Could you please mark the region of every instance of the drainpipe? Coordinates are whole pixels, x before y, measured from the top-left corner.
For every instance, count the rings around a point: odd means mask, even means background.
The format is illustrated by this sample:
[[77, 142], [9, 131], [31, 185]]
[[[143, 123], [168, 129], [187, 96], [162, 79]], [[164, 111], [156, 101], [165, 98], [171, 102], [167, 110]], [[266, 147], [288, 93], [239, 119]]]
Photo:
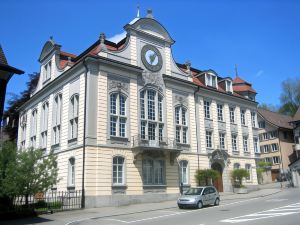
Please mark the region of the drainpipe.
[[84, 107], [84, 111], [83, 132], [83, 149], [82, 166], [82, 192], [81, 207], [84, 208], [85, 208], [85, 160], [86, 142], [86, 126], [87, 108], [87, 78], [88, 68], [86, 64], [86, 57], [83, 61], [83, 65], [85, 68], [85, 86]]
[[200, 169], [199, 158], [199, 141], [198, 134], [199, 134], [197, 116], [198, 115], [197, 108], [196, 93], [199, 92], [200, 88], [200, 86], [198, 86], [196, 91], [194, 93], [195, 108], [195, 112], [196, 126], [196, 130], [197, 146], [197, 156], [198, 170]]

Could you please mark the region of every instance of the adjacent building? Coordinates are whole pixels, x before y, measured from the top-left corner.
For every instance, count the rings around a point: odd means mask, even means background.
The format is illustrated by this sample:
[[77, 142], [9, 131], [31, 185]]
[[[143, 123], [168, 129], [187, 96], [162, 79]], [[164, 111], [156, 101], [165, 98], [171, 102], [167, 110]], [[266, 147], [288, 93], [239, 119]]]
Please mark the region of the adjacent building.
[[41, 148], [46, 154], [53, 150], [58, 156], [59, 177], [60, 181], [52, 190], [84, 190], [86, 207], [157, 201], [172, 199], [178, 196], [180, 182], [186, 187], [197, 185], [194, 178], [196, 169], [212, 168], [219, 171], [221, 176], [215, 183], [219, 191], [232, 191], [230, 172], [235, 168], [245, 168], [251, 173], [244, 183], [251, 189], [257, 188], [255, 161], [259, 153], [256, 93], [251, 84], [238, 77], [234, 79], [221, 76], [212, 70], [202, 70], [193, 68], [189, 62], [182, 64], [177, 63], [172, 54], [172, 48], [174, 41], [166, 29], [154, 18], [150, 10], [145, 18], [136, 18], [124, 26], [126, 34], [118, 43], [108, 41], [102, 33], [99, 39], [79, 55], [71, 54], [61, 50], [61, 46], [51, 39], [45, 43], [39, 58], [41, 67], [39, 83], [30, 100], [20, 108], [20, 116], [18, 146], [22, 149], [30, 147]]
[[294, 146], [295, 160], [293, 160], [289, 166], [290, 169], [292, 174], [292, 178], [294, 186], [299, 187], [300, 187], [300, 106], [297, 111], [293, 117], [290, 123], [293, 127], [294, 137]]
[[268, 162], [272, 163], [271, 176], [272, 174], [272, 181], [279, 179], [280, 175], [286, 173], [289, 165], [293, 159], [293, 147], [294, 143], [293, 128], [289, 122], [293, 119], [291, 117], [260, 108], [258, 108], [258, 121], [259, 129], [260, 149], [261, 155], [260, 159]]

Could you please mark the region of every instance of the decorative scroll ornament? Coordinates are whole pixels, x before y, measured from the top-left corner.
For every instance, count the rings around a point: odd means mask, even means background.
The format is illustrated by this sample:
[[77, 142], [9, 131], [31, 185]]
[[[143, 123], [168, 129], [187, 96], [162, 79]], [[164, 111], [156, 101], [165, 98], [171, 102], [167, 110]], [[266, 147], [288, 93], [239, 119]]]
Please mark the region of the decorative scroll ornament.
[[187, 107], [188, 106], [188, 102], [187, 97], [182, 96], [178, 95], [176, 95], [175, 98], [175, 105], [180, 104], [178, 105], [183, 105]]
[[162, 78], [160, 74], [156, 73], [153, 73], [148, 71], [144, 71], [142, 77], [143, 82], [144, 86], [149, 85], [157, 86], [161, 91], [164, 89], [164, 83]]
[[127, 94], [129, 91], [129, 87], [128, 83], [124, 83], [119, 81], [113, 80], [109, 80], [109, 91], [122, 91], [122, 90], [126, 92]]

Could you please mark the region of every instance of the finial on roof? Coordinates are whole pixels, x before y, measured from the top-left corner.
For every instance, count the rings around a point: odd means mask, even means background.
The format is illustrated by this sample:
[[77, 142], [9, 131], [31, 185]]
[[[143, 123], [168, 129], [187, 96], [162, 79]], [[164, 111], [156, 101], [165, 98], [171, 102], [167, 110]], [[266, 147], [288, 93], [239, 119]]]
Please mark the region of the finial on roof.
[[147, 13], [146, 17], [149, 18], [153, 19], [152, 11], [153, 10], [149, 8], [147, 11]]
[[188, 72], [189, 74], [191, 71], [191, 64], [190, 60], [187, 60], [185, 64]]
[[105, 42], [106, 37], [105, 33], [101, 32], [103, 33], [100, 33], [100, 38], [99, 36], [101, 49], [102, 50], [106, 51], [107, 49], [107, 48], [104, 42]]
[[135, 17], [140, 18], [140, 7], [138, 3], [137, 8], [137, 16]]
[[238, 77], [238, 71], [237, 64], [235, 64], [235, 69], [236, 77]]

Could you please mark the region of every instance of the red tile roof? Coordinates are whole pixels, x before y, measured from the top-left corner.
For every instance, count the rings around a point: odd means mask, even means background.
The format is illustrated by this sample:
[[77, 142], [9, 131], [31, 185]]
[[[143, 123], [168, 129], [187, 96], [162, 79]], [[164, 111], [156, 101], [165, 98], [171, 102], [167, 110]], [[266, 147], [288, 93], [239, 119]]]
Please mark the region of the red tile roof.
[[289, 123], [292, 119], [292, 117], [278, 113], [267, 110], [266, 109], [258, 108], [258, 112], [265, 120], [274, 125], [281, 128], [292, 129], [292, 127], [290, 123]]

